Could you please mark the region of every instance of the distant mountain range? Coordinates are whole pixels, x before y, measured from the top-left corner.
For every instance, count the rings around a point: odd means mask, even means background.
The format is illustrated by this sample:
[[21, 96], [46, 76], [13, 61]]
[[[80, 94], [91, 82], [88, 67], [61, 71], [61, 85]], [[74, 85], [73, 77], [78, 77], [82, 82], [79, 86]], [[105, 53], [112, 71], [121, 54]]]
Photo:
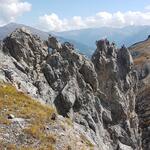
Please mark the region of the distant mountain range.
[[11, 33], [17, 28], [25, 27], [31, 31], [32, 33], [37, 35], [43, 40], [47, 40], [47, 39], [49, 35], [50, 34], [56, 36], [59, 40], [59, 41], [63, 43], [64, 42], [69, 41], [67, 42], [73, 43], [76, 49], [83, 54], [88, 55], [86, 56], [90, 56], [91, 54], [92, 49], [93, 51], [92, 47], [93, 48], [92, 46], [88, 46], [82, 43], [83, 42], [78, 42], [74, 40], [70, 39], [66, 39], [66, 38], [60, 36], [53, 32], [47, 33], [49, 32], [45, 32], [32, 27], [21, 24], [11, 23], [9, 24], [8, 24], [2, 27], [0, 27], [0, 40], [2, 40]]
[[31, 27], [24, 25], [13, 23], [12, 23], [0, 28], [0, 41], [17, 28], [24, 26], [30, 30], [33, 34], [37, 34], [39, 36], [44, 40], [47, 39], [48, 35], [51, 34], [57, 36], [58, 39], [62, 42], [67, 41], [73, 43], [76, 49], [82, 53], [88, 56], [92, 56], [91, 55], [94, 51], [96, 47], [95, 46], [95, 41], [104, 38], [106, 38], [112, 42], [115, 42], [119, 48], [122, 44], [126, 45], [128, 47], [135, 43], [143, 40], [147, 38], [150, 34], [150, 26], [130, 26], [122, 28], [118, 28], [104, 27], [98, 28], [84, 29], [71, 31], [59, 32], [52, 32], [50, 33], [41, 31], [32, 27]]
[[85, 44], [89, 46], [90, 46], [94, 47], [95, 41], [102, 38], [106, 38], [111, 41], [114, 41], [119, 47], [124, 44], [127, 46], [129, 46], [133, 44], [142, 40], [146, 39], [147, 37], [150, 33], [150, 26], [127, 26], [129, 27], [120, 28], [116, 28], [106, 27], [86, 29], [70, 31], [56, 33], [54, 34], [59, 35], [62, 37], [73, 40], [78, 41], [80, 41]]

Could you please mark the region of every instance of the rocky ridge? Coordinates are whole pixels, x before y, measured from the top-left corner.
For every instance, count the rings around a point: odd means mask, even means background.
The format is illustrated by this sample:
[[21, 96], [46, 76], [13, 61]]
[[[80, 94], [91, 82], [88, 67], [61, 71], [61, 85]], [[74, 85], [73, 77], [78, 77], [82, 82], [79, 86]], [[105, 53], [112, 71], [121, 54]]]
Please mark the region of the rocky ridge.
[[[64, 117], [68, 117], [73, 120], [74, 128], [80, 132], [84, 132], [90, 139], [94, 146], [94, 149], [103, 150], [141, 150], [140, 135], [138, 125], [138, 119], [135, 110], [135, 94], [137, 90], [137, 75], [133, 68], [133, 61], [128, 49], [124, 47], [117, 49], [114, 43], [110, 43], [106, 40], [96, 41], [97, 49], [90, 60], [75, 51], [73, 45], [67, 42], [62, 44], [54, 37], [50, 36], [47, 42], [43, 42], [40, 38], [32, 34], [24, 28], [20, 28], [13, 32], [10, 36], [5, 39], [1, 45], [2, 50], [0, 53], [1, 57], [0, 78], [6, 82], [9, 82], [13, 84], [20, 90], [21, 90], [35, 98], [37, 98], [42, 102], [55, 106], [58, 113]], [[49, 48], [51, 51], [47, 52]]]

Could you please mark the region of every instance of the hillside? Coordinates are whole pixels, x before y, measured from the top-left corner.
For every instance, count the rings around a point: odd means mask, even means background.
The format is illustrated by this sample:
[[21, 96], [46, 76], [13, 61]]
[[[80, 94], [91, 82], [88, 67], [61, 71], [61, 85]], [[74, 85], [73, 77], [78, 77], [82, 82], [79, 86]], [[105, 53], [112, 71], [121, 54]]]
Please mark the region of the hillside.
[[[139, 115], [140, 125], [140, 126], [142, 129], [142, 138], [143, 148], [145, 149], [149, 149], [150, 142], [149, 138], [150, 132], [149, 133], [150, 117], [150, 111], [149, 113], [150, 105], [150, 41], [149, 36], [146, 40], [139, 42], [133, 45], [129, 48], [133, 56], [135, 65], [135, 69], [137, 70], [138, 74], [140, 80], [138, 86], [139, 88], [137, 96], [136, 105], [136, 110]], [[145, 144], [146, 143], [148, 144]]]
[[45, 105], [34, 99], [33, 99], [26, 94], [20, 91], [18, 91], [15, 87], [10, 84], [1, 82], [0, 85], [0, 149], [17, 150], [56, 150], [60, 149], [63, 150], [74, 149], [85, 150], [89, 150], [93, 149], [94, 145], [89, 141], [85, 135], [78, 132], [75, 128], [73, 123], [70, 119], [59, 116], [56, 111], [52, 106]]
[[135, 65], [138, 69], [139, 73], [141, 72], [141, 77], [139, 78], [144, 78], [149, 75], [150, 71], [150, 40], [149, 38], [144, 41], [142, 41], [133, 45], [130, 47], [129, 48], [133, 56]]
[[[135, 64], [138, 65], [142, 64], [147, 63], [150, 61], [150, 39], [148, 38], [147, 40], [137, 43], [131, 46], [129, 49], [131, 49], [131, 50], [134, 54], [133, 53]], [[135, 57], [134, 55], [135, 53]]]

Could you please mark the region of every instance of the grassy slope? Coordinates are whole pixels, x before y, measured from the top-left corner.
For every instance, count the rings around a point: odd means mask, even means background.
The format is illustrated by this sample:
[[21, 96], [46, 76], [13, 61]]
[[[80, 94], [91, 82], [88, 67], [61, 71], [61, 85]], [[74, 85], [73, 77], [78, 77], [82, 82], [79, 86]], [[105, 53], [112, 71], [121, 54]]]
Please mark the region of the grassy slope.
[[[0, 149], [13, 150], [56, 150], [54, 149], [61, 150], [70, 150], [74, 149], [83, 150], [93, 150], [94, 148], [91, 142], [87, 140], [86, 136], [82, 134], [77, 132], [73, 129], [73, 125], [72, 121], [68, 118], [63, 118], [59, 119], [57, 113], [54, 108], [42, 104], [26, 95], [22, 92], [17, 91], [15, 87], [9, 84], [3, 83], [0, 82]], [[25, 126], [23, 127], [18, 126], [15, 122], [11, 121], [14, 119], [8, 119], [8, 114], [13, 114], [17, 118], [23, 118], [25, 121]], [[51, 119], [54, 114], [56, 115], [56, 119]]]
[[139, 55], [134, 59], [135, 65], [141, 65], [145, 63], [146, 62], [150, 61], [150, 39], [147, 40], [139, 43], [138, 43], [130, 47], [129, 49], [132, 51], [139, 53]]
[[[52, 122], [51, 119], [52, 114], [56, 111], [51, 107], [42, 105], [38, 102], [39, 101], [33, 100], [28, 96], [21, 92], [18, 92], [12, 85], [6, 84], [1, 84], [0, 87], [0, 124], [3, 124], [9, 126], [11, 125], [11, 121], [7, 119], [8, 114], [12, 114], [17, 118], [22, 118], [29, 121], [28, 122], [29, 126], [23, 130], [24, 133], [29, 135], [29, 137], [34, 138], [38, 140], [42, 140], [43, 141], [41, 145], [40, 143], [41, 150], [43, 148], [53, 149], [53, 145], [55, 141], [55, 136], [53, 136], [44, 132], [44, 125], [47, 123]], [[6, 146], [7, 148], [11, 149], [15, 149], [16, 145], [14, 144], [8, 144], [4, 145], [4, 143], [5, 142], [1, 141], [1, 145]], [[28, 147], [27, 147], [25, 148], [27, 149], [32, 149]], [[24, 148], [23, 147], [21, 148], [20, 146], [20, 149], [26, 149]]]

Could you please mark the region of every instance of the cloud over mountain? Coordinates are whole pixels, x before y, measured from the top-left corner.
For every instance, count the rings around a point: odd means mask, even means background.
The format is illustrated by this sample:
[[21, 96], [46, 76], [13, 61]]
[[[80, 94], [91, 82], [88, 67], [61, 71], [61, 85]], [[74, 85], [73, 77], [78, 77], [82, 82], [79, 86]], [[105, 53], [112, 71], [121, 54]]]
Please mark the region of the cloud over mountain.
[[21, 0], [0, 0], [0, 26], [4, 25], [10, 22], [15, 21], [17, 17], [21, 16], [24, 12], [27, 12], [31, 10], [31, 4], [27, 2], [25, 2]]
[[92, 16], [83, 17], [79, 16], [73, 16], [71, 19], [61, 18], [56, 14], [55, 13], [47, 14], [44, 15], [39, 17], [39, 26], [46, 31], [51, 31], [49, 30], [56, 31], [62, 31], [87, 28], [92, 28], [105, 26], [116, 27], [122, 27], [132, 25], [150, 25], [150, 11], [130, 11], [124, 12], [118, 11], [114, 13], [112, 13], [104, 11], [105, 12], [99, 12]]

